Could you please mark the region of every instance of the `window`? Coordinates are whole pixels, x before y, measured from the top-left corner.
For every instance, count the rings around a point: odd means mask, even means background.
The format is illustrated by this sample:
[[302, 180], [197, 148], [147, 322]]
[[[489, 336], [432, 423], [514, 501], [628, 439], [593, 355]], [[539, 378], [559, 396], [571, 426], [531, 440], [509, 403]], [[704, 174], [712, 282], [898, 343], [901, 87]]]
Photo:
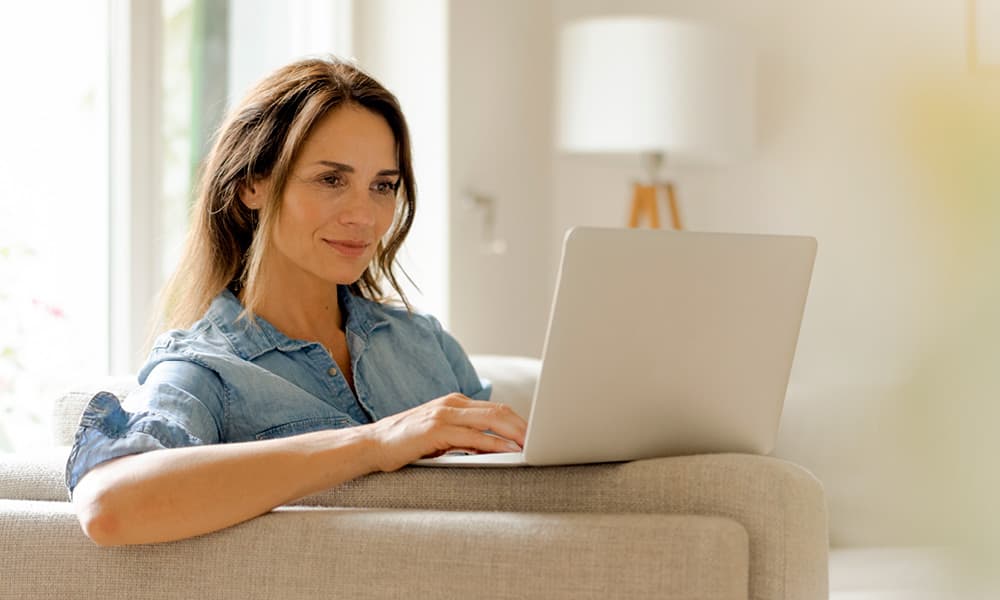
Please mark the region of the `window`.
[[225, 110], [255, 81], [275, 67], [308, 53], [331, 52], [350, 55], [351, 0], [292, 0], [288, 2], [212, 0], [55, 0], [41, 3], [13, 3], [0, 5], [0, 51], [6, 76], [18, 93], [0, 95], [0, 114], [5, 115], [5, 142], [0, 148], [0, 451], [25, 450], [50, 444], [52, 400], [71, 385], [110, 373], [134, 373], [142, 361], [155, 295], [176, 264], [187, 225], [196, 173]]
[[0, 99], [0, 114], [4, 115], [4, 142], [0, 147], [0, 432], [0, 451], [48, 444], [50, 401], [65, 386], [108, 371], [108, 94], [108, 6], [106, 2], [59, 2], [60, 19], [53, 19], [51, 3], [11, 3], [0, 6], [0, 55], [7, 85]]

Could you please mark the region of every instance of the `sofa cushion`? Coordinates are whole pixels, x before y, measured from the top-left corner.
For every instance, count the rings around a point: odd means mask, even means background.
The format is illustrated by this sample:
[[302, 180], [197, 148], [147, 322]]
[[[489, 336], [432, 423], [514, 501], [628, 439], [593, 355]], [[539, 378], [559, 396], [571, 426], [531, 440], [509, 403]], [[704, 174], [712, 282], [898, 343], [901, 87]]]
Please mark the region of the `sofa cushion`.
[[746, 532], [739, 524], [724, 518], [695, 516], [539, 514], [314, 508], [284, 508], [220, 532], [169, 544], [100, 549], [83, 535], [68, 503], [0, 501], [0, 529], [6, 550], [0, 555], [0, 572], [7, 574], [1, 596], [20, 599], [89, 597], [102, 598], [298, 598], [302, 599], [369, 598], [654, 598], [730, 600], [747, 599], [748, 551]]
[[480, 376], [493, 382], [492, 400], [507, 404], [526, 419], [529, 417], [541, 364], [538, 359], [523, 357], [496, 355], [471, 355], [470, 359]]
[[67, 501], [68, 497], [65, 482], [65, 468], [70, 448], [66, 446], [20, 453], [0, 454], [0, 498], [18, 500]]

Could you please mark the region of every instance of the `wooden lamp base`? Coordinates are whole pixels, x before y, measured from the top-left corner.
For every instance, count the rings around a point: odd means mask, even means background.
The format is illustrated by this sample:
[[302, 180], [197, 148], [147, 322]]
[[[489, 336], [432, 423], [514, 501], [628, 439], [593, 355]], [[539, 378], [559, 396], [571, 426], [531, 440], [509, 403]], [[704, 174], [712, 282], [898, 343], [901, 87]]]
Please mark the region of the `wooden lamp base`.
[[660, 228], [660, 222], [657, 198], [657, 192], [660, 187], [665, 188], [673, 228], [677, 230], [683, 229], [674, 187], [672, 183], [668, 182], [663, 184], [651, 185], [636, 183], [634, 185], [632, 205], [629, 220], [629, 227], [634, 228], [639, 227], [647, 217], [651, 228]]

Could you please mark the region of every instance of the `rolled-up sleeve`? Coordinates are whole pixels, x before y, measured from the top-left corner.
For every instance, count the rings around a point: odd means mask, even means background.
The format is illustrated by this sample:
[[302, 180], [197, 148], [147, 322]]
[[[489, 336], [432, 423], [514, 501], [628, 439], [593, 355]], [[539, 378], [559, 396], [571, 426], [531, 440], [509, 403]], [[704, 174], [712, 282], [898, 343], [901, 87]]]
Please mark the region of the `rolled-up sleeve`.
[[152, 368], [139, 388], [122, 401], [111, 393], [101, 392], [95, 395], [84, 409], [66, 467], [66, 482], [70, 495], [83, 476], [97, 465], [115, 458], [155, 450], [222, 442], [225, 392], [222, 382], [213, 370], [185, 361], [163, 361]]

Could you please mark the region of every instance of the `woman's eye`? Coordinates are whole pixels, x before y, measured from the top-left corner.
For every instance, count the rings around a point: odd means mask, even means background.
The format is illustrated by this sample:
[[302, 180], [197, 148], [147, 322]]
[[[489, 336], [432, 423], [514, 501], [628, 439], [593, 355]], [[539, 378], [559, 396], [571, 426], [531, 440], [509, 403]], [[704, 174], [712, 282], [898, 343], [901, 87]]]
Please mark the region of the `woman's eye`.
[[382, 181], [374, 183], [372, 190], [380, 194], [387, 195], [394, 194], [398, 188], [398, 184], [394, 182], [388, 181]]
[[342, 179], [339, 175], [333, 174], [322, 176], [321, 180], [323, 183], [332, 187], [338, 187], [344, 183]]

